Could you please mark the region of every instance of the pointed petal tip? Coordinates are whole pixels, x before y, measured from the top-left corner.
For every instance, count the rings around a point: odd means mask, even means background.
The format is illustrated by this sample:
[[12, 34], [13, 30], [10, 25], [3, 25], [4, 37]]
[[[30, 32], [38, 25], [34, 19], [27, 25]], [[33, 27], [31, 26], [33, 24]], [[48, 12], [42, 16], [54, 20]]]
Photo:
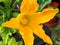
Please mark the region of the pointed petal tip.
[[7, 26], [6, 22], [2, 24], [3, 27], [7, 27]]
[[5, 23], [3, 23], [2, 25], [4, 28], [5, 24]]
[[51, 40], [49, 44], [53, 45], [53, 42]]

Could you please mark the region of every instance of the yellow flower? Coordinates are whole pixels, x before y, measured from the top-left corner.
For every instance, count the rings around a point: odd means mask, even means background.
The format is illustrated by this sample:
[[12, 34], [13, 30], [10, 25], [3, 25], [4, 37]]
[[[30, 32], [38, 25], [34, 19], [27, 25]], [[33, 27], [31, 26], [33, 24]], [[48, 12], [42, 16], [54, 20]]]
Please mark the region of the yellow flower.
[[[39, 6], [37, 2], [37, 0], [23, 0], [20, 8], [21, 13], [15, 18], [13, 18], [9, 21], [6, 22], [2, 24], [2, 26], [12, 28], [18, 29], [20, 32], [25, 43], [25, 45], [33, 45], [34, 39], [33, 33], [37, 35], [39, 38], [43, 39], [43, 41], [49, 44], [53, 44], [53, 43], [49, 36], [45, 34], [45, 32], [42, 27], [44, 26], [42, 24], [47, 22], [53, 18], [56, 14], [58, 11], [58, 9], [45, 9], [41, 12], [36, 12]], [[42, 25], [39, 25], [40, 24]]]

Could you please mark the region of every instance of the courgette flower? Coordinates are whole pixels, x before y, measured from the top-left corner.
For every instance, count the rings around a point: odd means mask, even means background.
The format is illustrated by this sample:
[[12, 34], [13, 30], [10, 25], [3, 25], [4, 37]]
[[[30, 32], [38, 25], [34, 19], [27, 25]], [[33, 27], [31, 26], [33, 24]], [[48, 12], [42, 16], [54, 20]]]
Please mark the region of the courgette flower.
[[53, 18], [56, 14], [58, 11], [58, 9], [45, 9], [41, 12], [37, 12], [39, 5], [37, 2], [37, 0], [23, 0], [21, 5], [20, 10], [21, 13], [15, 18], [11, 18], [10, 21], [8, 21], [3, 23], [2, 26], [12, 28], [18, 29], [20, 33], [21, 34], [24, 41], [25, 45], [33, 45], [34, 41], [34, 38], [33, 33], [43, 40], [45, 42], [49, 44], [53, 44], [52, 40], [51, 39], [45, 32], [43, 28], [42, 29], [43, 25], [41, 25], [47, 22]]

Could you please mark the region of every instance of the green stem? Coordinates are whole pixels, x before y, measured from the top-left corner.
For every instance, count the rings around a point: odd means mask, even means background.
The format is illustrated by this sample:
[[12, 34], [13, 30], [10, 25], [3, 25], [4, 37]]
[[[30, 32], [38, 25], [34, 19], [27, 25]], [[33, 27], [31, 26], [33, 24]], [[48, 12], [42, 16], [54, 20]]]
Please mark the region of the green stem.
[[15, 1], [12, 6], [13, 10], [14, 9], [17, 3], [16, 1]]

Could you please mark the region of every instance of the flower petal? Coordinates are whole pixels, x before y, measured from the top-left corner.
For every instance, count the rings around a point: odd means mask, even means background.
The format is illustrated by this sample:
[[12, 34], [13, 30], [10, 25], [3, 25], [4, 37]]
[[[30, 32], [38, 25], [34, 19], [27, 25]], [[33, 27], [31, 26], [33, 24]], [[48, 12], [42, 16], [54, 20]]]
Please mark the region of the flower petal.
[[6, 22], [1, 25], [5, 27], [13, 28], [17, 29], [20, 28], [18, 24], [17, 25], [17, 20], [16, 22], [15, 18], [10, 19], [12, 20]]
[[28, 27], [25, 27], [24, 29], [20, 31], [20, 35], [21, 34], [24, 41], [25, 45], [33, 45], [33, 43], [34, 39], [32, 30]]
[[43, 41], [49, 44], [53, 44], [52, 41], [49, 36], [45, 34], [44, 30], [42, 29], [42, 25], [37, 25], [33, 27], [33, 31], [35, 35], [36, 34], [39, 38], [43, 39]]
[[42, 11], [42, 15], [40, 15], [40, 23], [45, 23], [49, 21], [54, 18], [54, 16], [58, 13], [58, 9], [45, 9]]
[[31, 19], [32, 24], [33, 22], [37, 24], [45, 23], [49, 21], [53, 18], [54, 18], [54, 16], [58, 13], [58, 9], [45, 9], [41, 12], [36, 13], [32, 15], [31, 14], [32, 20]]
[[33, 24], [38, 24], [39, 23], [40, 25], [40, 16], [43, 14], [40, 12], [38, 12], [36, 13], [28, 15], [30, 16], [30, 25]]
[[37, 0], [23, 0], [20, 8], [21, 13], [33, 13], [37, 11], [38, 7]]

